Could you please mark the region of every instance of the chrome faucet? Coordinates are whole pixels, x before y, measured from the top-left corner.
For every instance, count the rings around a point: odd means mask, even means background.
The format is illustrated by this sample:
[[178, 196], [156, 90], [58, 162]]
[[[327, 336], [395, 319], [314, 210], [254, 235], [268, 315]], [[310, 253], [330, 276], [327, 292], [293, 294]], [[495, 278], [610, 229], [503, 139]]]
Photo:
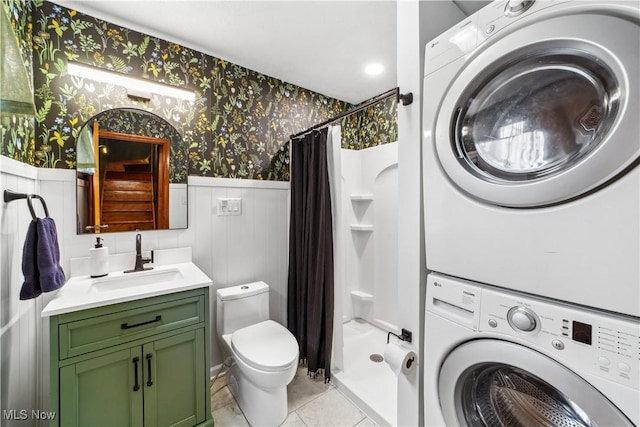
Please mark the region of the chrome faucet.
[[143, 258], [141, 252], [141, 234], [136, 234], [136, 257], [134, 269], [124, 271], [124, 273], [136, 272], [140, 271], [144, 271], [153, 269], [153, 267], [144, 267], [144, 264], [149, 263], [154, 263], [154, 252], [155, 251], [151, 250], [151, 258]]

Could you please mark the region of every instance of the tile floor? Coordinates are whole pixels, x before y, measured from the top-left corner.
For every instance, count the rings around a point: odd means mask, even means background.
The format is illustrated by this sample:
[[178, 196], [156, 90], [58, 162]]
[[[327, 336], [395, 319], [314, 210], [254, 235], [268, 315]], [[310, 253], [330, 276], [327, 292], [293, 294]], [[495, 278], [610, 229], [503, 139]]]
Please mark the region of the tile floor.
[[[282, 425], [288, 427], [318, 426], [329, 427], [347, 427], [356, 426], [360, 427], [377, 426], [371, 420], [331, 384], [324, 384], [323, 379], [313, 380], [306, 375], [306, 368], [300, 367], [288, 388], [288, 403], [289, 415]], [[247, 421], [226, 384], [226, 377], [220, 376], [211, 387], [211, 403], [213, 419], [216, 427], [232, 427], [249, 426]]]

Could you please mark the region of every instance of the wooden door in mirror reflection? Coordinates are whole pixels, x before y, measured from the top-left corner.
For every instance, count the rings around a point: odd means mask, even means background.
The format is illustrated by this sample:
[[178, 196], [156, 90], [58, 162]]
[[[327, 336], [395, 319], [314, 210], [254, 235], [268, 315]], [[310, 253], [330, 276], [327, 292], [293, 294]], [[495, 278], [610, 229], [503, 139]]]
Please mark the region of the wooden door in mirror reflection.
[[169, 165], [170, 141], [165, 139], [100, 130], [97, 121], [93, 127], [93, 147], [97, 165], [95, 173], [89, 183], [89, 194], [91, 199], [89, 216], [92, 222], [89, 228], [97, 232], [101, 230], [116, 231], [126, 231], [160, 229], [169, 228]]

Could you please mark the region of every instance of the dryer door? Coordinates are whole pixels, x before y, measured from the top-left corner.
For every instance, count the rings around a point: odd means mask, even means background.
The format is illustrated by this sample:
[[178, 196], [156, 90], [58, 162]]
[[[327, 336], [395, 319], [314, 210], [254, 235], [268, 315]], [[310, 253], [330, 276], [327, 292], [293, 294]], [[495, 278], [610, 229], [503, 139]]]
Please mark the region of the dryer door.
[[496, 34], [494, 43], [486, 42], [470, 57], [447, 91], [437, 115], [435, 141], [438, 158], [450, 180], [471, 197], [496, 205], [521, 208], [554, 205], [578, 198], [604, 187], [637, 166], [640, 156], [639, 119], [640, 78], [638, 60], [640, 29], [637, 9], [613, 11], [606, 15], [595, 6], [585, 4], [583, 9], [570, 10], [571, 15], [541, 18], [520, 24], [518, 29], [506, 29], [504, 34]]
[[454, 349], [442, 365], [438, 381], [438, 391], [446, 425], [506, 427], [551, 426], [634, 426], [629, 419], [601, 393], [586, 381], [564, 366], [529, 348], [509, 342], [488, 339], [468, 342]]

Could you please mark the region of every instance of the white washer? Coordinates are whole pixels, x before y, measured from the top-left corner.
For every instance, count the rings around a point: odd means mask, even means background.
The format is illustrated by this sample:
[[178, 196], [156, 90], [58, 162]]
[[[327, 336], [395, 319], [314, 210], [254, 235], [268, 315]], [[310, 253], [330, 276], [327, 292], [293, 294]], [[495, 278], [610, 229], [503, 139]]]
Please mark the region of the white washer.
[[638, 1], [495, 1], [494, 2], [426, 45], [423, 115], [424, 191], [427, 268], [431, 270], [512, 289], [640, 317], [640, 73], [640, 10]]
[[507, 426], [512, 427], [537, 425], [578, 426], [623, 426], [640, 425], [640, 379], [640, 323], [636, 318], [611, 314], [525, 295], [433, 273], [428, 276], [425, 327], [425, 426]]

